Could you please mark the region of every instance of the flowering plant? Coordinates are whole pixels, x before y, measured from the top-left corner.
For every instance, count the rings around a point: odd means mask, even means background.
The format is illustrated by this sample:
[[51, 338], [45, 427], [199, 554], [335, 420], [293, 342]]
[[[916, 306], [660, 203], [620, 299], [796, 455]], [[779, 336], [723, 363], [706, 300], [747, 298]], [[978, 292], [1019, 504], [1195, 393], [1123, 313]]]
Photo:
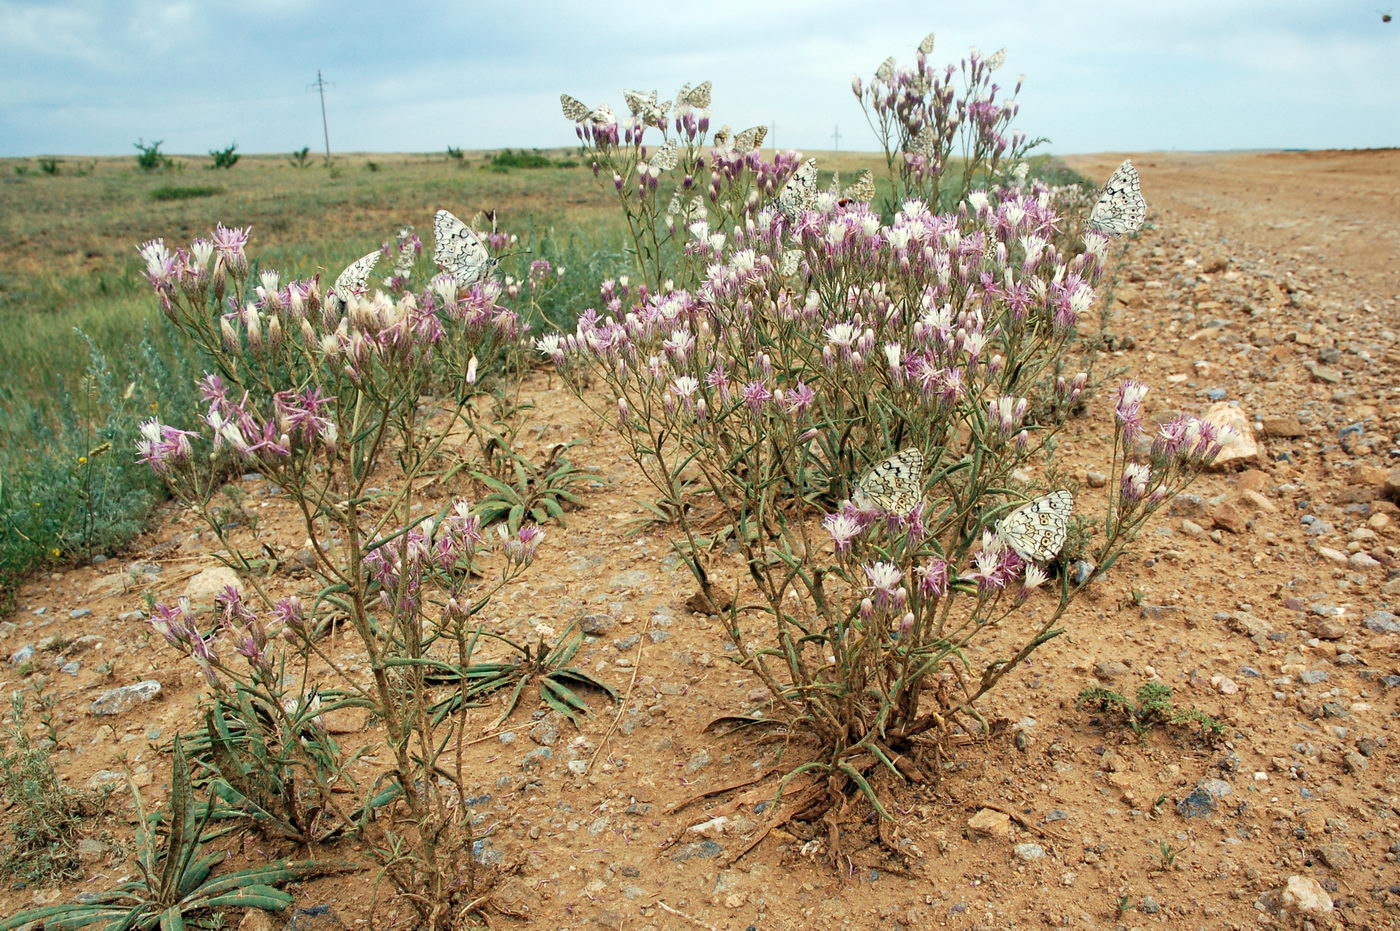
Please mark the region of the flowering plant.
[[[1220, 448], [1212, 426], [1186, 417], [1165, 425], [1145, 461], [1134, 460], [1145, 388], [1130, 382], [1120, 393], [1115, 463], [1123, 478], [1106, 503], [1102, 537], [1086, 550], [1085, 532], [1069, 525], [1070, 493], [1061, 489], [1011, 510], [1034, 491], [1034, 464], [1054, 451], [1058, 422], [1038, 422], [1027, 394], [1061, 358], [1080, 318], [1093, 304], [1108, 240], [1089, 230], [1072, 254], [1051, 242], [1063, 223], [1047, 190], [1015, 185], [971, 192], [949, 212], [936, 213], [934, 188], [920, 188], [886, 223], [865, 204], [818, 196], [793, 214], [768, 206], [752, 212], [719, 247], [695, 288], [631, 289], [604, 282], [605, 311], [585, 310], [572, 333], [536, 340], [582, 400], [615, 424], [679, 525], [679, 549], [701, 587], [700, 603], [718, 617], [741, 663], [767, 686], [776, 718], [809, 740], [813, 758], [790, 773], [825, 774], [790, 811], [811, 813], [859, 790], [880, 815], [882, 840], [891, 824], [874, 780], [930, 778], [955, 733], [982, 727], [976, 701], [1051, 637], [1077, 594], [1117, 560], [1151, 514], [1188, 484]], [[1084, 390], [1086, 375], [1051, 379], [1051, 390], [1068, 404]], [[739, 556], [733, 568], [715, 545], [726, 537]]]
[[[507, 301], [536, 292], [551, 276], [547, 266], [532, 269], [528, 285], [485, 278], [464, 287], [450, 275], [438, 275], [419, 291], [407, 291], [421, 244], [407, 227], [384, 252], [398, 252], [393, 272], [372, 295], [365, 283], [371, 256], [357, 282], [349, 270], [328, 290], [315, 280], [283, 283], [274, 271], [253, 276], [246, 253], [247, 231], [218, 227], [211, 238], [174, 252], [158, 240], [141, 246], [150, 280], [170, 321], [207, 352], [216, 369], [199, 383], [207, 410], [199, 432], [150, 421], [142, 426], [137, 450], [181, 501], [203, 516], [226, 549], [220, 558], [242, 572], [254, 598], [231, 587], [219, 599], [214, 632], [201, 633], [191, 604], [157, 605], [150, 623], [167, 641], [198, 663], [216, 700], [207, 731], [213, 765], [225, 782], [226, 796], [281, 832], [304, 841], [370, 825], [364, 814], [398, 798], [414, 828], [405, 836], [382, 824], [373, 836], [387, 873], [433, 928], [451, 924], [460, 896], [473, 896], [472, 829], [461, 753], [476, 645], [484, 632], [476, 618], [496, 594], [531, 564], [544, 533], [532, 523], [499, 533], [495, 554], [471, 504], [461, 499], [435, 513], [422, 513], [421, 493], [453, 432], [481, 438], [469, 400], [480, 379], [503, 370], [526, 327]], [[257, 470], [294, 503], [302, 518], [319, 592], [309, 605], [296, 596], [277, 597], [245, 552], [251, 542], [235, 539], [209, 508], [225, 461]], [[350, 704], [364, 706], [382, 722], [393, 791], [368, 795], [353, 812], [342, 809], [331, 790], [353, 782], [323, 722], [324, 715]], [[320, 638], [335, 619], [352, 629], [365, 653], [368, 683], [321, 646]], [[444, 705], [434, 688], [456, 683], [455, 715], [434, 713]], [[276, 777], [305, 776], [307, 788], [279, 791]], [[450, 399], [438, 409], [421, 401], [435, 393]], [[220, 726], [233, 715], [243, 736]], [[229, 762], [250, 746], [249, 765]]]
[[937, 70], [929, 61], [935, 45], [932, 32], [919, 43], [913, 68], [899, 68], [893, 56], [881, 63], [870, 80], [854, 77], [851, 87], [882, 147], [893, 184], [893, 205], [912, 198], [923, 201], [936, 211], [958, 204], [977, 186], [985, 186], [990, 179], [1005, 179], [1011, 168], [1023, 163], [1024, 154], [1044, 140], [1027, 138], [1024, 133], [1009, 128], [1020, 108], [1016, 101], [1023, 78], [1018, 78], [1009, 98], [997, 99], [1005, 89], [994, 82], [993, 75], [1005, 62], [1005, 48], [985, 57], [974, 50], [958, 62]]

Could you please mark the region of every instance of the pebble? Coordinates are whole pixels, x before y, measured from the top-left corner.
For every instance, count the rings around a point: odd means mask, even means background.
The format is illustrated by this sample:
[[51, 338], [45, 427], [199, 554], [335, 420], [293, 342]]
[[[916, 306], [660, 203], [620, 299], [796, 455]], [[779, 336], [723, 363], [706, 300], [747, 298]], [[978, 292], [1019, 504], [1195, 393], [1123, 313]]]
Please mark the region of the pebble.
[[32, 659], [35, 653], [35, 649], [33, 645], [25, 644], [12, 653], [10, 659], [10, 663], [17, 666], [26, 663]]
[[723, 847], [712, 839], [688, 843], [678, 848], [671, 854], [671, 859], [677, 862], [694, 859], [715, 859], [723, 853]]
[[983, 808], [971, 817], [967, 823], [968, 829], [975, 835], [999, 838], [1009, 838], [1011, 834], [1011, 825], [1009, 816], [996, 810]]
[[1179, 802], [1176, 807], [1177, 812], [1181, 817], [1189, 819], [1208, 815], [1214, 812], [1216, 807], [1216, 798], [1199, 786]]
[[1097, 678], [1107, 681], [1115, 680], [1129, 673], [1129, 667], [1121, 661], [1098, 661], [1094, 666], [1094, 673]]
[[1045, 857], [1045, 850], [1041, 845], [1033, 843], [1024, 843], [1015, 845], [1013, 849], [1015, 855], [1023, 861], [1032, 861], [1041, 859]]
[[78, 608], [70, 611], [68, 615], [71, 619], [77, 619], [89, 616], [93, 613], [91, 609], [83, 608]]

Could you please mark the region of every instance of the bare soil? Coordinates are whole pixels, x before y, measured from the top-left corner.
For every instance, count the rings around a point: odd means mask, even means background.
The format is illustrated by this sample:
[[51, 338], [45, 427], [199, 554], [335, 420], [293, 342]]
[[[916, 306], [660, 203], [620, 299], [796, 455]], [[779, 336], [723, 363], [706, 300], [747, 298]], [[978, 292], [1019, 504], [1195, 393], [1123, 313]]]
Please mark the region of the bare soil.
[[[522, 636], [587, 617], [595, 633], [576, 661], [626, 696], [616, 705], [595, 694], [579, 730], [527, 703], [469, 749], [472, 789], [490, 833], [483, 856], [502, 863], [496, 901], [525, 918], [494, 917], [492, 926], [546, 928], [1105, 928], [1400, 927], [1400, 789], [1395, 728], [1400, 702], [1400, 598], [1400, 492], [1396, 333], [1400, 328], [1400, 150], [1349, 152], [1137, 155], [1150, 226], [1129, 248], [1111, 299], [1110, 346], [1095, 375], [1120, 371], [1149, 383], [1152, 415], [1203, 411], [1216, 397], [1237, 403], [1258, 435], [1259, 457], [1207, 475], [1139, 540], [1133, 553], [1078, 603], [1064, 635], [1040, 649], [981, 709], [1004, 726], [963, 746], [935, 785], [894, 787], [900, 831], [921, 854], [902, 864], [855, 845], [841, 870], [831, 868], [818, 845], [779, 830], [735, 860], [765, 823], [762, 807], [775, 786], [682, 802], [768, 771], [782, 745], [706, 731], [713, 718], [750, 709], [759, 683], [727, 661], [722, 632], [685, 605], [695, 587], [660, 529], [635, 530], [651, 492], [614, 437], [543, 371], [527, 380], [537, 425], [523, 434], [532, 454], [555, 442], [580, 438], [572, 457], [607, 478], [547, 539], [531, 574], [493, 607], [492, 623]], [[174, 505], [130, 554], [32, 581], [0, 631], [3, 658], [32, 645], [39, 653], [23, 666], [0, 660], [0, 682], [8, 692], [44, 677], [59, 703], [63, 745], [54, 762], [73, 786], [129, 768], [154, 799], [165, 791], [168, 739], [194, 726], [203, 681], [138, 618], [147, 594], [172, 601], [211, 560], [208, 535]], [[411, 912], [369, 868], [296, 886], [296, 928], [412, 928]], [[1081, 688], [1101, 685], [1126, 694], [1153, 679], [1173, 687], [1176, 700], [1227, 722], [1222, 741], [1161, 727], [1141, 739], [1074, 703]], [[1060, 467], [1092, 489], [1108, 467], [1111, 382], [1062, 436]], [[240, 538], [290, 556], [303, 545], [290, 504], [255, 476], [239, 482], [256, 522]], [[83, 879], [65, 887], [0, 889], [0, 914], [109, 887], [132, 871], [125, 858], [96, 856]], [[152, 677], [164, 687], [155, 702], [110, 719], [88, 714], [97, 692]], [[1293, 875], [1319, 880], [1334, 908], [1306, 918], [1278, 909], [1274, 893]], [[233, 844], [233, 863], [301, 853], [249, 836]], [[1070, 158], [1079, 171], [1105, 178], [1123, 155]], [[129, 838], [129, 810], [118, 797], [100, 830]], [[372, 724], [339, 722], [345, 746], [374, 740]], [[482, 729], [498, 715], [500, 699], [475, 713]], [[271, 583], [280, 594], [298, 584], [284, 574]], [[329, 854], [357, 857], [348, 841]]]

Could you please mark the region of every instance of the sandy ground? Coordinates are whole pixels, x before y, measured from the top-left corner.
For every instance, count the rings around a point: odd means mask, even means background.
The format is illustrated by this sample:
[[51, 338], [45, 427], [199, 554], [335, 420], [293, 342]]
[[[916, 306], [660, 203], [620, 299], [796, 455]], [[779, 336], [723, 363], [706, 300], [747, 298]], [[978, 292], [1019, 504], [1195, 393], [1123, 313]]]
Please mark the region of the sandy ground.
[[[493, 926], [549, 928], [1107, 928], [1400, 927], [1400, 806], [1394, 735], [1400, 690], [1400, 523], [1396, 436], [1400, 151], [1134, 155], [1151, 208], [1148, 228], [1129, 249], [1111, 305], [1112, 353], [1097, 366], [1148, 381], [1153, 416], [1237, 403], [1261, 447], [1258, 456], [1206, 476], [1138, 541], [1134, 554], [1077, 604], [1065, 635], [1043, 648], [982, 709], [1016, 726], [962, 750], [936, 785], [902, 788], [896, 801], [902, 830], [925, 856], [901, 866], [870, 849], [838, 873], [781, 831], [729, 866], [763, 819], [750, 802], [709, 835], [682, 834], [733, 800], [724, 795], [672, 812], [678, 803], [769, 767], [773, 746], [703, 730], [715, 716], [744, 710], [756, 682], [725, 661], [721, 632], [684, 605], [694, 586], [660, 534], [631, 532], [649, 490], [614, 438], [541, 371], [526, 384], [542, 429], [524, 434], [535, 447], [581, 437], [573, 458], [608, 479], [548, 539], [530, 578], [496, 605], [493, 621], [514, 632], [588, 617], [594, 635], [577, 662], [628, 696], [620, 707], [593, 695], [580, 731], [526, 707], [469, 750], [474, 794], [492, 834], [485, 849], [509, 868], [497, 896], [525, 919], [494, 918]], [[135, 617], [146, 592], [171, 600], [211, 561], [194, 520], [175, 509], [130, 554], [32, 581], [0, 631], [4, 656], [35, 647], [30, 665], [0, 664], [7, 691], [44, 675], [59, 704], [64, 747], [55, 763], [74, 785], [129, 767], [157, 799], [169, 775], [160, 746], [194, 724], [201, 681]], [[1154, 677], [1174, 687], [1178, 700], [1227, 721], [1226, 738], [1214, 744], [1168, 730], [1139, 739], [1073, 706], [1080, 689], [1101, 684], [1128, 694]], [[299, 912], [269, 927], [412, 927], [410, 914], [368, 870], [294, 886]], [[1108, 465], [1106, 394], [1063, 435], [1061, 464], [1090, 486]], [[287, 502], [256, 478], [241, 483], [259, 525], [243, 537], [289, 555], [301, 545]], [[94, 852], [86, 878], [63, 889], [10, 888], [0, 893], [0, 914], [109, 886], [130, 872], [129, 862]], [[116, 718], [96, 719], [86, 709], [99, 691], [153, 677], [164, 686], [157, 700]], [[1284, 909], [1278, 893], [1292, 877], [1322, 893], [1310, 914]], [[234, 846], [246, 860], [296, 853], [251, 837]], [[1071, 158], [1086, 175], [1106, 177], [1122, 155]], [[983, 833], [967, 824], [983, 807], [1008, 816]], [[130, 831], [120, 803], [102, 827], [117, 839]], [[350, 747], [375, 735], [352, 721], [341, 738]], [[598, 754], [593, 770], [578, 776], [566, 764]], [[500, 709], [478, 711], [483, 729]], [[354, 857], [353, 843], [329, 852]]]

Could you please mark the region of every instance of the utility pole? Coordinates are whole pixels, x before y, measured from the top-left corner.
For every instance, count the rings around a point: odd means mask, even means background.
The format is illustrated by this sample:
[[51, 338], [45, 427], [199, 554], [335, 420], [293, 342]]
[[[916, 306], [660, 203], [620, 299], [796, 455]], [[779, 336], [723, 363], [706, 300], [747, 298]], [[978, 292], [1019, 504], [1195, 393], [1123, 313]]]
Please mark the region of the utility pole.
[[770, 146], [776, 154], [776, 145], [773, 140], [776, 132], [776, 120], [770, 122], [770, 124], [767, 138]]
[[833, 151], [839, 151], [839, 142], [841, 135], [839, 130], [839, 126], [835, 127], [832, 135], [833, 141]]
[[308, 89], [314, 89], [318, 91], [320, 98], [320, 103], [323, 121], [323, 135], [324, 133], [326, 159], [329, 163], [331, 157], [329, 143], [328, 128], [324, 97], [324, 91], [327, 86], [333, 87], [334, 85], [324, 81], [321, 71], [318, 69], [316, 82], [308, 86]]

